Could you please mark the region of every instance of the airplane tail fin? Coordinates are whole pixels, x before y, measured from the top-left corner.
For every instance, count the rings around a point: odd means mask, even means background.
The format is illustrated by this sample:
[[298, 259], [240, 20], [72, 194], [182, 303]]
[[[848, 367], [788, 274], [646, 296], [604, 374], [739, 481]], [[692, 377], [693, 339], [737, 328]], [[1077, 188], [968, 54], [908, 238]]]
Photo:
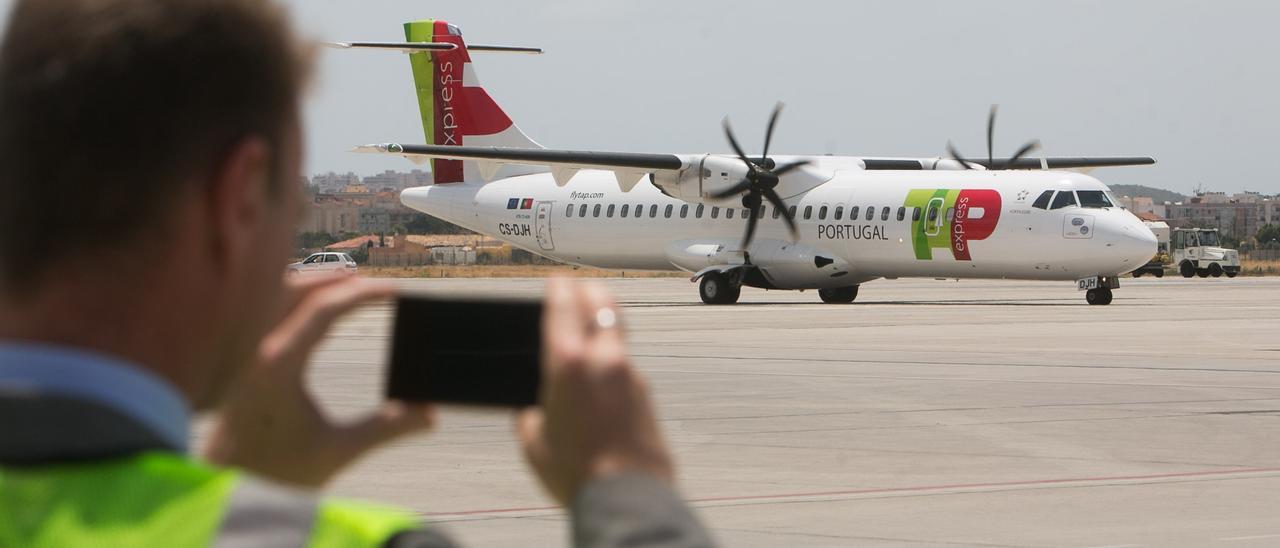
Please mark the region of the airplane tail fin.
[[[481, 85], [476, 76], [467, 47], [457, 27], [440, 20], [421, 20], [404, 24], [406, 40], [411, 44], [453, 44], [452, 48], [413, 51], [409, 53], [423, 127], [429, 145], [530, 148], [544, 148], [521, 131]], [[545, 168], [513, 165], [489, 164], [461, 160], [434, 159], [431, 166], [436, 184], [470, 181], [479, 181], [545, 171]], [[540, 52], [531, 48], [512, 48], [501, 46], [473, 46], [470, 50]]]

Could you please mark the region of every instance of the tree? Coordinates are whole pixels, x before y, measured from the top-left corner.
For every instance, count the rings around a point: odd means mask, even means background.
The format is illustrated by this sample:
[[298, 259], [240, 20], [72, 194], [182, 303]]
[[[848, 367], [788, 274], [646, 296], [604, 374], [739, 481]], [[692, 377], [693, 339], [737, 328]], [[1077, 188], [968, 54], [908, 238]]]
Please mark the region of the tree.
[[1261, 247], [1275, 247], [1280, 245], [1280, 225], [1270, 224], [1264, 226], [1257, 231], [1256, 239]]

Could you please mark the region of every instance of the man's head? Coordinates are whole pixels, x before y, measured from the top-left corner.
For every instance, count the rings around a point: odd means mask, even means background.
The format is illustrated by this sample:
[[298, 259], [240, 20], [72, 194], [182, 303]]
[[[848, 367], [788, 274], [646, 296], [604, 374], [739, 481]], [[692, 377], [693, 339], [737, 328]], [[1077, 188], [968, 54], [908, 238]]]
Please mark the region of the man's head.
[[[171, 378], [201, 407], [215, 404], [237, 365], [250, 362], [248, 358], [279, 304], [282, 266], [288, 255], [301, 206], [298, 98], [309, 68], [305, 52], [295, 41], [284, 13], [269, 0], [17, 0], [0, 49], [0, 302], [7, 336], [84, 345], [125, 354]], [[131, 323], [156, 338], [154, 347], [170, 346], [165, 352], [130, 351], [130, 341], [94, 343], [93, 326], [109, 334]], [[204, 332], [177, 336], [175, 326]], [[146, 363], [180, 359], [189, 363]]]

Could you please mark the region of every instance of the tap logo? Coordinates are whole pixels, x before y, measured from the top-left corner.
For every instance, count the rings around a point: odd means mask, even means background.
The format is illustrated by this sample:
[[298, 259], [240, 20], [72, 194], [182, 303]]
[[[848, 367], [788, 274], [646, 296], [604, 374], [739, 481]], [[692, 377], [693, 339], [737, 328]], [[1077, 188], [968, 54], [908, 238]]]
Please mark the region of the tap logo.
[[989, 189], [916, 189], [909, 192], [904, 204], [908, 209], [919, 208], [921, 214], [912, 216], [912, 245], [917, 260], [932, 260], [934, 248], [949, 248], [956, 261], [971, 261], [970, 244], [990, 237], [994, 232], [1001, 214], [1002, 200], [999, 192]]

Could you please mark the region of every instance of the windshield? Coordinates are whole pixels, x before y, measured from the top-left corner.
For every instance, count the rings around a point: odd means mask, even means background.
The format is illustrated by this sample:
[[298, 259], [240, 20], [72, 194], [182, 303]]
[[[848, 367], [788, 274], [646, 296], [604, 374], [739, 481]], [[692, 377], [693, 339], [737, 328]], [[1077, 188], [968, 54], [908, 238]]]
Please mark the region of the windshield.
[[1107, 196], [1105, 191], [1095, 190], [1079, 190], [1077, 194], [1081, 207], [1088, 208], [1105, 208], [1113, 206], [1112, 202]]
[[1199, 246], [1208, 246], [1215, 247], [1220, 245], [1217, 231], [1204, 231], [1199, 233]]

